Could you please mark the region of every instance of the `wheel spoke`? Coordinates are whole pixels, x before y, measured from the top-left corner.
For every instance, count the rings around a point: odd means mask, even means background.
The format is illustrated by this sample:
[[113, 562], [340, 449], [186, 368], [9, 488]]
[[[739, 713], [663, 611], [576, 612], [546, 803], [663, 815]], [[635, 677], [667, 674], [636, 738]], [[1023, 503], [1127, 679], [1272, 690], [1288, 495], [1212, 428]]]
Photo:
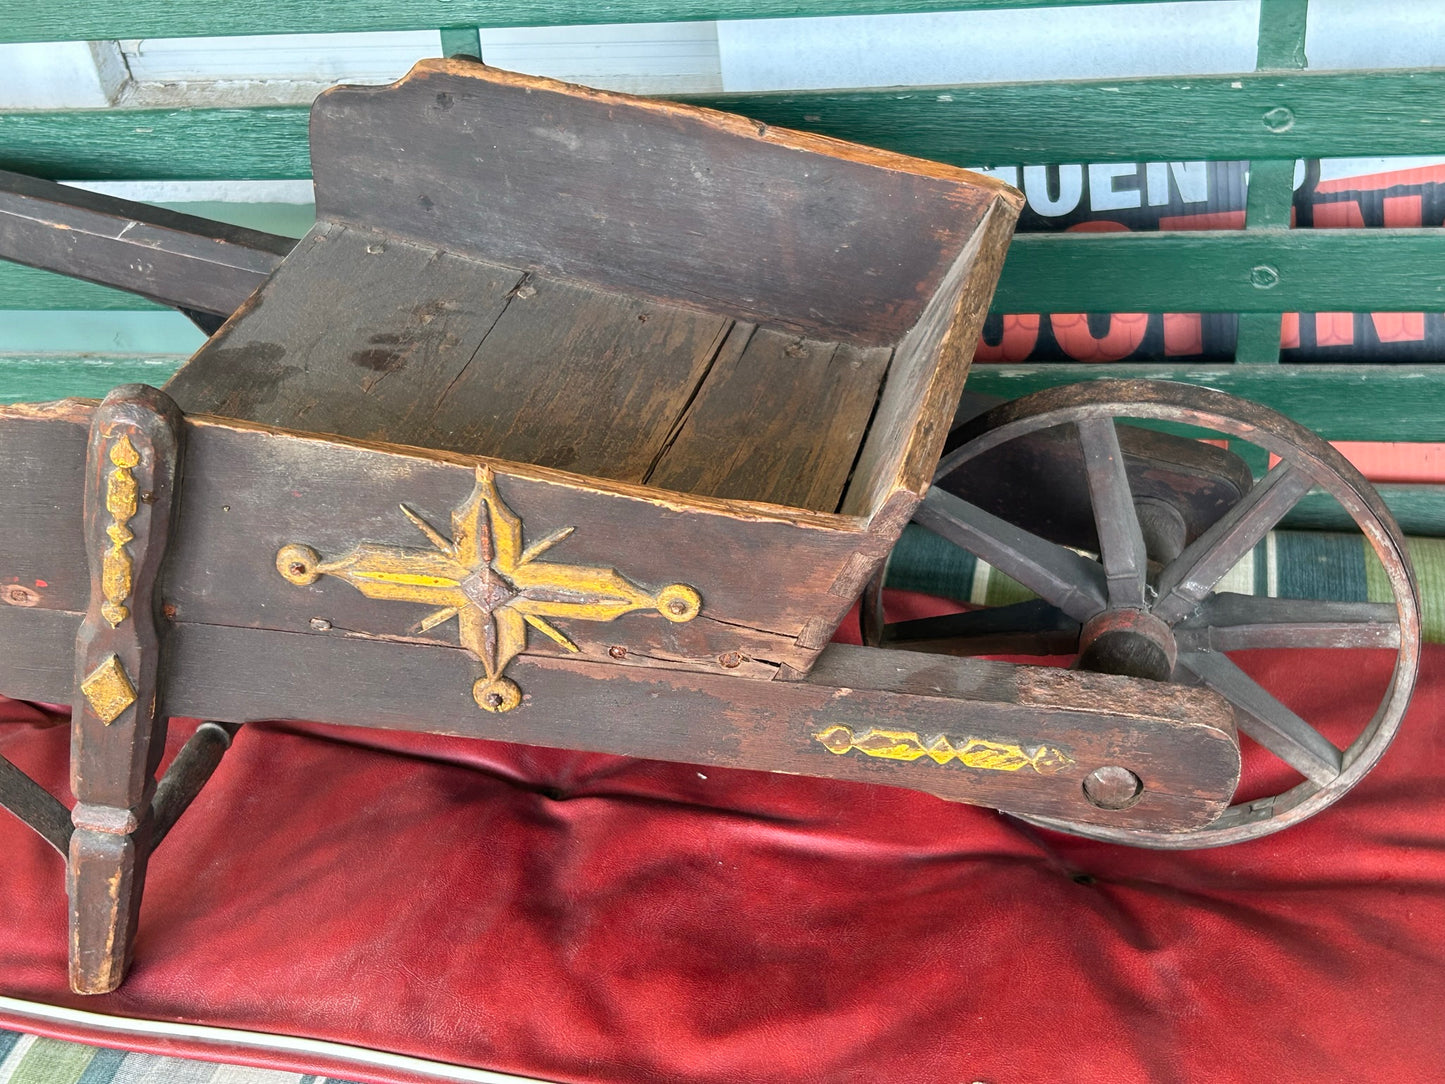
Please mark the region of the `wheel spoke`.
[[1105, 414], [1080, 417], [1076, 424], [1084, 461], [1110, 607], [1144, 608], [1147, 561], [1145, 541], [1133, 498], [1114, 420]]
[[1159, 599], [1151, 612], [1171, 626], [1193, 611], [1216, 585], [1313, 486], [1308, 475], [1282, 460], [1231, 510], [1191, 544], [1161, 573], [1158, 589]]
[[1179, 654], [1179, 663], [1207, 686], [1231, 701], [1237, 712], [1236, 721], [1238, 728], [1310, 780], [1322, 786], [1332, 782], [1342, 771], [1342, 753], [1331, 742], [1257, 683], [1226, 656], [1218, 652], [1200, 651]]
[[1095, 562], [1067, 548], [1039, 537], [934, 486], [913, 514], [914, 522], [970, 551], [1080, 622], [1085, 621], [1106, 607], [1106, 588], [1103, 569]]
[[1179, 650], [1223, 651], [1275, 647], [1344, 648], [1360, 647], [1397, 648], [1400, 642], [1398, 614], [1394, 604], [1265, 598], [1222, 592], [1205, 599], [1197, 611], [1178, 625], [1175, 634]]
[[1036, 655], [1069, 654], [1078, 651], [1080, 624], [1044, 600], [1035, 599], [1004, 606], [978, 609], [960, 613], [900, 622], [886, 626], [883, 643], [888, 646], [966, 656], [989, 654], [1019, 654]]

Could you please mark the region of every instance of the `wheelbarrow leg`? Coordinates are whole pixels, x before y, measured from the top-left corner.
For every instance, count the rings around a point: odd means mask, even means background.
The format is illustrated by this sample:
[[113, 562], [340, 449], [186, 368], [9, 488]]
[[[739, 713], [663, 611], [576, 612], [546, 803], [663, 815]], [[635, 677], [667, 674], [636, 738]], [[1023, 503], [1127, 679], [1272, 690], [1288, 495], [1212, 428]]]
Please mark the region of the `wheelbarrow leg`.
[[77, 815], [70, 845], [68, 883], [70, 906], [70, 978], [72, 989], [83, 994], [111, 992], [119, 985], [129, 964], [151, 842], [153, 822], [148, 810], [139, 818], [130, 810], [107, 806], [89, 806], [85, 816]]
[[157, 617], [156, 577], [165, 551], [178, 479], [181, 418], [173, 403], [156, 390], [132, 384], [112, 391], [93, 417], [88, 450], [84, 518], [91, 577], [90, 605], [77, 639], [75, 692], [72, 713], [71, 783], [76, 798], [68, 866], [71, 984], [81, 994], [114, 990], [123, 978], [133, 940], [148, 856], [153, 843], [155, 774], [165, 743], [166, 719], [156, 711], [161, 647]]

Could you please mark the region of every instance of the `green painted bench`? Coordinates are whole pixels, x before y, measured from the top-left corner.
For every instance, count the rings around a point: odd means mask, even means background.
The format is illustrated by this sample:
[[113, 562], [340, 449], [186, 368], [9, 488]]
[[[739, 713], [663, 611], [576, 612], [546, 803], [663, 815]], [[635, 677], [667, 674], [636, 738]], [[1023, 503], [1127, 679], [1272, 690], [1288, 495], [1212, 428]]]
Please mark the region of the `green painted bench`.
[[[1304, 46], [1309, 0], [1262, 0], [1256, 71], [1231, 75], [1011, 83], [915, 90], [886, 89], [717, 95], [692, 99], [778, 124], [833, 135], [959, 165], [1248, 159], [1253, 169], [1243, 230], [1140, 233], [1042, 233], [1017, 236], [994, 303], [995, 312], [1216, 312], [1241, 314], [1234, 364], [1050, 364], [979, 367], [970, 388], [1009, 396], [1090, 376], [1162, 376], [1205, 383], [1272, 405], [1333, 440], [1438, 440], [1445, 411], [1445, 366], [1279, 364], [1281, 312], [1445, 310], [1445, 232], [1435, 228], [1290, 230], [1291, 180], [1296, 158], [1445, 154], [1445, 129], [1438, 116], [1445, 69], [1306, 72]], [[31, 42], [169, 36], [442, 28], [443, 49], [456, 54], [480, 51], [475, 25], [487, 27], [1061, 7], [1067, 0], [640, 0], [595, 4], [564, 0], [377, 0], [329, 6], [279, 0], [258, 6], [195, 0], [181, 7], [158, 0], [39, 0], [6, 15], [0, 42]], [[306, 107], [0, 112], [0, 169], [73, 180], [292, 179], [309, 177]], [[0, 358], [0, 400], [35, 400], [68, 394], [97, 394], [126, 379], [156, 379], [144, 358], [59, 355]], [[135, 296], [0, 262], [0, 311], [47, 311], [59, 326], [76, 310], [122, 311], [153, 307]], [[1445, 497], [1436, 486], [1383, 486], [1407, 532], [1445, 534]]]
[[[1041, 165], [1111, 162], [1248, 161], [1253, 165], [1242, 230], [1024, 234], [1013, 243], [995, 301], [994, 312], [1028, 314], [1194, 312], [1238, 314], [1237, 356], [1230, 365], [1114, 365], [1032, 364], [982, 367], [972, 376], [969, 390], [1015, 397], [1027, 391], [1078, 381], [1082, 377], [1130, 375], [1186, 380], [1221, 387], [1279, 409], [1333, 440], [1419, 440], [1434, 438], [1433, 418], [1445, 406], [1445, 367], [1281, 364], [1283, 314], [1362, 310], [1395, 313], [1445, 309], [1445, 233], [1433, 228], [1297, 231], [1290, 228], [1295, 163], [1298, 158], [1445, 153], [1445, 137], [1436, 121], [1442, 71], [1304, 72], [1304, 42], [1309, 0], [1261, 0], [1257, 72], [1187, 78], [1015, 83], [920, 89], [729, 94], [691, 100], [744, 115], [768, 125], [824, 133], [954, 165]], [[923, 526], [973, 545], [993, 565], [1029, 581], [1074, 622], [1072, 636], [1085, 654], [1107, 641], [1157, 648], [1147, 673], [1138, 673], [1132, 659], [1112, 661], [1107, 667], [1086, 660], [1085, 667], [1107, 674], [1164, 679], [1176, 671], [1176, 639], [1168, 626], [1180, 627], [1180, 667], [1243, 709], [1235, 714], [1243, 730], [1298, 771], [1305, 782], [1284, 795], [1276, 813], [1273, 797], [1234, 806], [1202, 829], [1229, 843], [1298, 820], [1344, 791], [1375, 762], [1404, 711], [1415, 663], [1413, 582], [1400, 556], [1403, 547], [1383, 521], [1387, 519], [1349, 478], [1330, 489], [1329, 480], [1344, 477], [1324, 459], [1335, 454], [1290, 424], [1243, 404], [1219, 405], [1224, 397], [1195, 388], [1167, 397], [1157, 388], [1132, 383], [1093, 384], [1084, 392], [1046, 393], [1032, 401], [1039, 414], [1010, 419], [1006, 406], [981, 420], [998, 426], [972, 443], [950, 452], [945, 472], [982, 454], [993, 435], [1029, 432], [1038, 419], [1067, 419], [1076, 427], [1101, 552], [1101, 570], [1069, 546], [1041, 542], [995, 515], [934, 488], [914, 518]], [[277, 714], [248, 704], [243, 709], [217, 700], [167, 702], [165, 696], [146, 696], [146, 684], [155, 692], [158, 654], [152, 629], [145, 644], [136, 631], [140, 617], [113, 636], [101, 624], [120, 629], [130, 616], [129, 605], [143, 615], [165, 537], [153, 543], [149, 537], [133, 547], [140, 550], [133, 599], [131, 557], [124, 547], [137, 538], [141, 524], [162, 523], [174, 483], [161, 474], [161, 465], [176, 470], [179, 415], [170, 401], [142, 388], [112, 395], [91, 425], [88, 405], [62, 404], [39, 414], [16, 414], [26, 424], [36, 420], [92, 427], [87, 497], [93, 573], [91, 608], [78, 647], [83, 696], [75, 731], [81, 766], [74, 778], [94, 786], [95, 798], [78, 786], [86, 819], [77, 814], [78, 836], [70, 837], [68, 826], [51, 824], [56, 838], [71, 841], [72, 927], [86, 932], [75, 935], [73, 958], [87, 962], [73, 972], [76, 990], [100, 991], [115, 988], [122, 939], [115, 934], [123, 919], [114, 902], [124, 897], [117, 885], [128, 878], [132, 915], [138, 898], [145, 851], [156, 825], [168, 825], [185, 801], [155, 803], [154, 825], [144, 801], [122, 788], [135, 785], [145, 764], [144, 738], [110, 738], [126, 731], [103, 729], [131, 710], [137, 719], [162, 705], [169, 710], [223, 722], [208, 725], [221, 729], [202, 741], [227, 744], [231, 727], [251, 718], [274, 718]], [[8, 18], [1, 32], [8, 41], [108, 39], [126, 37], [442, 28], [441, 48], [450, 54], [480, 54], [478, 26], [943, 11], [969, 8], [1048, 7], [1049, 4], [1008, 0], [903, 0], [900, 4], [872, 0], [815, 0], [785, 7], [771, 0], [673, 0], [583, 6], [567, 0], [514, 3], [512, 0], [389, 0], [387, 3], [353, 3], [331, 9], [274, 0], [264, 7], [191, 2], [183, 11], [161, 0], [45, 0]], [[511, 625], [503, 626], [493, 613], [502, 613], [523, 589], [512, 590], [511, 575], [522, 583], [516, 570], [566, 536], [571, 526], [518, 553], [522, 527], [498, 494], [490, 468], [476, 469], [474, 494], [455, 508], [452, 541], [447, 541], [417, 515], [406, 512], [450, 562], [437, 573], [434, 562], [443, 560], [427, 550], [424, 557], [433, 564], [415, 565], [409, 550], [366, 539], [356, 543], [353, 555], [325, 560], [308, 543], [262, 547], [275, 576], [256, 575], [254, 567], [230, 560], [224, 547], [238, 534], [249, 545], [257, 532], [245, 519], [226, 519], [221, 527], [220, 513], [232, 514], [232, 505], [214, 501], [213, 536], [222, 540], [215, 549], [178, 547], [209, 574], [212, 569], [230, 568], [235, 575], [233, 588], [250, 605], [264, 583], [265, 589], [281, 592], [284, 578], [291, 586], [310, 586], [323, 574], [346, 578], [343, 572], [362, 561], [376, 561], [379, 569], [358, 571], [357, 577], [374, 587], [378, 583], [431, 589], [448, 586], [461, 594], [439, 597], [447, 606], [434, 611], [421, 625], [369, 638], [411, 666], [418, 647], [398, 644], [454, 617], [472, 631], [460, 641], [486, 668], [472, 687], [476, 709], [498, 715], [520, 706], [523, 693], [518, 685], [500, 675], [526, 645], [522, 612], [510, 612]], [[0, 169], [52, 179], [109, 180], [305, 179], [310, 173], [305, 106], [0, 113]], [[894, 532], [867, 553], [849, 554], [840, 572], [818, 566], [827, 586], [827, 612], [798, 632], [765, 630], [772, 639], [756, 641], [769, 651], [783, 644], [782, 664], [709, 643], [666, 661], [679, 663], [679, 689], [704, 688], [689, 666], [696, 661], [734, 670], [746, 659], [772, 667], [780, 679], [765, 695], [784, 704], [777, 714], [792, 710], [783, 698], [813, 695], [808, 681], [828, 686], [830, 675], [804, 677], [818, 651], [836, 649], [826, 645], [842, 614], [868, 579], [873, 579], [905, 516], [887, 512], [881, 497], [895, 494], [911, 513], [929, 475], [920, 452], [932, 433], [941, 440], [953, 393], [934, 390], [943, 386], [931, 377], [889, 386], [900, 387], [899, 398], [915, 390], [928, 412], [886, 414], [880, 430], [907, 435], [895, 490], [892, 473], [882, 470], [870, 458], [872, 435], [856, 460], [849, 445], [839, 477], [848, 478], [848, 465], [857, 465], [854, 478], [884, 480], [866, 485], [867, 507], [882, 526], [866, 530], [873, 539]], [[1315, 485], [1330, 489], [1344, 507], [1352, 507], [1381, 560], [1389, 559], [1387, 597], [1351, 599], [1347, 611], [1295, 606], [1298, 598], [1275, 596], [1266, 608], [1240, 608], [1234, 590], [1214, 592], [1247, 551], [1254, 549], [1267, 524], [1273, 524]], [[1126, 458], [1146, 461], [1148, 475], [1159, 475], [1170, 468], [1157, 443], [1125, 447], [1110, 420], [1114, 413], [1172, 424], [1210, 425], [1231, 436], [1250, 438], [1260, 453], [1248, 465], [1262, 475], [1266, 448], [1285, 458], [1248, 496], [1196, 531], [1188, 545], [1181, 513], [1173, 545], [1148, 546], [1140, 508], [1149, 498], [1133, 485]], [[1223, 656], [1230, 647], [1267, 646], [1280, 630], [1304, 627], [1315, 637], [1306, 647], [1400, 646], [1398, 669], [1379, 711], [1359, 738], [1344, 752], [1274, 700]], [[1135, 842], [1147, 835], [1146, 845], [1167, 847], [1190, 845], [1178, 822], [1132, 834], [1106, 822], [1136, 815], [1126, 813], [1147, 789], [1139, 775], [1119, 764], [1105, 764], [1089, 773], [1080, 785], [1060, 777], [1069, 803], [1089, 803], [1084, 833], [1096, 838]], [[14, 381], [0, 356], [0, 397], [30, 400], [98, 392], [128, 380], [155, 382], [154, 364], [143, 358], [92, 359], [53, 355], [41, 367]], [[93, 310], [125, 312], [148, 303], [112, 291], [11, 265], [0, 265], [0, 310], [52, 312], [59, 328], [70, 311]], [[819, 759], [859, 751], [862, 757], [911, 762], [927, 755], [937, 765], [962, 756], [941, 734], [924, 745], [923, 732], [866, 729], [858, 734], [841, 724], [814, 731], [802, 748]], [[404, 704], [402, 709], [366, 716], [371, 725], [394, 727], [407, 715], [413, 691], [398, 675], [370, 661], [381, 656], [337, 656], [335, 676], [300, 659], [297, 645], [284, 648], [284, 662], [259, 654], [268, 677], [289, 673], [308, 688], [349, 691], [348, 681], [362, 670]], [[301, 456], [286, 469], [287, 498], [316, 510], [325, 507], [316, 494], [328, 492], [332, 501], [346, 500], [353, 490], [343, 483], [355, 475], [314, 470], [319, 456]], [[246, 426], [197, 422], [196, 433], [208, 426], [219, 436], [187, 439], [213, 440], [215, 462], [224, 462], [246, 477], [260, 477], [284, 463], [273, 447], [249, 459], [224, 441], [246, 442]], [[628, 599], [643, 598], [647, 609], [665, 606], [671, 621], [691, 622], [703, 605], [699, 591], [679, 580], [659, 590], [655, 598], [633, 585]], [[529, 602], [585, 607], [604, 603], [590, 602], [583, 573], [595, 566], [579, 565], [556, 574], [561, 587], [544, 583], [536, 588], [556, 595], [526, 596]], [[1038, 759], [1058, 751], [1041, 744], [1025, 757], [1023, 747], [982, 741], [1016, 756], [1004, 766], [994, 762], [971, 766], [1013, 772], [1025, 762], [1044, 775], [1065, 764], [1083, 764], [1086, 754], [1060, 755], [1040, 771]], [[1437, 493], [1427, 486], [1389, 490], [1413, 527], [1445, 521], [1435, 514]], [[1090, 714], [1091, 726], [1080, 731], [1095, 741], [1115, 740], [1101, 724], [1103, 695], [1095, 702], [1053, 700], [1019, 701], [1028, 711], [1047, 714], [1056, 703]], [[285, 603], [268, 610], [318, 634], [354, 629], [352, 623], [333, 625], [331, 618], [301, 616], [301, 604], [288, 594]], [[943, 319], [929, 314], [915, 327], [924, 327], [915, 356], [941, 355], [952, 331], [942, 331]], [[1225, 713], [1216, 734], [1226, 736], [1230, 761], [1210, 760], [1211, 781], [1232, 791], [1233, 779], [1221, 780], [1227, 769], [1238, 767], [1236, 748]], [[357, 127], [345, 147], [387, 147], [396, 166], [402, 139]], [[900, 696], [947, 699], [943, 691], [899, 679], [893, 660], [877, 664], [898, 684]], [[639, 690], [633, 700], [608, 701], [620, 717], [641, 718], [637, 704], [661, 695], [644, 689], [640, 681], [613, 687]], [[356, 229], [346, 252], [382, 255], [390, 242], [372, 244], [362, 227], [338, 215], [334, 222]], [[850, 240], [857, 242], [856, 222], [868, 216], [874, 232], [884, 230], [886, 205], [872, 198], [867, 211], [849, 211]], [[215, 627], [237, 634], [284, 631], [279, 626], [249, 626], [229, 610], [214, 618]], [[588, 703], [592, 688], [564, 677], [552, 705]], [[272, 515], [267, 504], [237, 502], [236, 515], [255, 515], [255, 523], [290, 524], [290, 513]], [[479, 525], [484, 509], [511, 541], [505, 562]], [[298, 709], [306, 718], [352, 722], [350, 703], [310, 710], [315, 702]], [[627, 744], [606, 749], [693, 760], [689, 750]], [[72, 642], [72, 626], [52, 623], [60, 631], [49, 644], [30, 646], [51, 661], [61, 656], [54, 644]], [[50, 466], [57, 460], [48, 446], [30, 445], [15, 461]], [[208, 689], [211, 672], [221, 668], [200, 666], [193, 675], [181, 674], [171, 685]], [[278, 319], [274, 293], [252, 298], [240, 311], [254, 316], [265, 304], [266, 319]], [[465, 724], [446, 723], [444, 732], [511, 737], [511, 732], [482, 730], [468, 713]], [[1173, 696], [1178, 691], [1129, 687], [1130, 710], [1144, 711], [1148, 695]], [[629, 657], [627, 646], [604, 639], [588, 644], [609, 659], [619, 662]], [[687, 524], [711, 564], [718, 553], [729, 552], [729, 541], [714, 543]], [[404, 488], [387, 492], [388, 507], [419, 482], [396, 468], [394, 484]], [[395, 193], [367, 164], [357, 188]], [[958, 310], [979, 317], [985, 294], [957, 285], [960, 297], [977, 300], [971, 311], [958, 301]], [[537, 296], [525, 275], [498, 298]], [[237, 640], [216, 639], [213, 657], [235, 660]], [[38, 488], [26, 495], [31, 509], [61, 508]], [[441, 113], [464, 99], [445, 91], [427, 99]], [[1146, 575], [1147, 558], [1166, 553], [1152, 593]], [[23, 607], [36, 606], [37, 598], [20, 583], [8, 601]], [[434, 65], [458, 78], [477, 79], [475, 65]], [[132, 742], [120, 765], [93, 751]], [[432, 596], [362, 591], [366, 597], [417, 602]], [[836, 255], [849, 245], [840, 242], [828, 257], [800, 267], [848, 264]], [[356, 466], [357, 476], [390, 477], [390, 466]], [[841, 287], [816, 305], [839, 303], [840, 295], [856, 301], [859, 291]], [[316, 645], [351, 642], [346, 638], [302, 635], [311, 651]], [[464, 469], [470, 477], [473, 467], [438, 461], [438, 479]], [[430, 197], [412, 203], [411, 194], [404, 205], [409, 215], [432, 210]], [[729, 644], [745, 626], [722, 618], [711, 618], [724, 628]], [[135, 428], [143, 447], [139, 453], [127, 436], [114, 440], [121, 426]], [[752, 507], [736, 521], [747, 524], [772, 522]], [[336, 320], [298, 341], [321, 341], [332, 334]], [[920, 215], [921, 198], [911, 193], [895, 201]], [[765, 132], [730, 120], [748, 139], [763, 141]], [[241, 682], [238, 699], [250, 699], [260, 687], [260, 682]], [[466, 236], [491, 239], [495, 229], [485, 224], [469, 229]], [[862, 684], [871, 693], [881, 685], [891, 695], [894, 687], [864, 674]], [[710, 709], [692, 710], [669, 703], [666, 710], [685, 719]], [[187, 625], [186, 601], [171, 608], [168, 617]], [[686, 159], [700, 183], [706, 170], [706, 159]], [[547, 634], [573, 653], [583, 650], [555, 630]], [[964, 251], [995, 254], [1001, 250], [995, 240]], [[325, 267], [306, 282], [332, 288]], [[240, 357], [223, 359], [221, 373], [239, 372]], [[656, 359], [653, 352], [618, 350], [619, 357]], [[45, 798], [52, 822], [65, 812], [53, 798]], [[670, 517], [680, 507], [658, 501], [656, 514]], [[751, 584], [769, 582], [742, 568], [736, 574]], [[1115, 411], [1114, 395], [1143, 412]], [[466, 657], [445, 644], [448, 667]], [[433, 148], [416, 152], [416, 160], [445, 157]], [[140, 501], [157, 505], [132, 524]], [[472, 191], [479, 184], [470, 168], [461, 187]], [[1204, 454], [1205, 445], [1179, 440], [1192, 454]], [[672, 230], [695, 245], [699, 230]], [[811, 191], [822, 184], [817, 173], [804, 173]], [[1035, 696], [1042, 678], [1031, 675], [1027, 696]], [[645, 667], [662, 653], [636, 652]], [[888, 235], [896, 253], [896, 240], [910, 231], [901, 227]], [[372, 710], [376, 689], [357, 697]], [[661, 109], [632, 103], [629, 108], [656, 115]], [[347, 355], [348, 364], [367, 365], [364, 354]], [[1394, 619], [1380, 615], [1393, 593]], [[341, 92], [325, 100], [369, 96], [358, 92]], [[1017, 486], [1017, 492], [1043, 493], [1045, 486]], [[1074, 683], [1075, 676], [1046, 671], [1055, 680]], [[916, 287], [907, 293], [907, 304], [927, 294]], [[332, 158], [318, 153], [322, 179]], [[246, 316], [227, 324], [227, 333], [237, 333]], [[268, 291], [285, 281], [285, 270], [269, 281]], [[1215, 801], [1214, 795], [1184, 795], [1189, 801]], [[768, 219], [738, 215], [749, 227]], [[555, 743], [572, 747], [573, 729]], [[1089, 566], [1077, 583], [1069, 580], [1081, 565]], [[536, 87], [515, 91], [517, 97], [541, 93]], [[812, 302], [800, 310], [822, 320]], [[836, 204], [841, 189], [822, 187]], [[286, 259], [293, 272], [306, 254]], [[360, 448], [365, 455], [390, 455], [390, 451]], [[1151, 796], [1173, 793], [1149, 783]], [[213, 580], [199, 594], [220, 593]], [[853, 695], [852, 685], [837, 684], [840, 694]], [[930, 243], [943, 239], [945, 229], [933, 230]], [[953, 301], [927, 313], [952, 312]], [[145, 680], [133, 685], [125, 666]], [[371, 344], [396, 343], [398, 339], [370, 338]], [[709, 269], [732, 266], [721, 256]], [[1057, 587], [1061, 601], [1048, 595], [1044, 587]], [[1189, 690], [1198, 702], [1213, 693]], [[536, 189], [520, 183], [515, 191], [531, 194]], [[751, 552], [752, 541], [737, 545], [738, 552]], [[205, 620], [190, 618], [193, 628], [208, 627]], [[38, 588], [58, 577], [34, 578]], [[116, 518], [107, 528], [100, 509]], [[587, 207], [585, 190], [573, 206]], [[967, 325], [966, 337], [976, 336], [976, 323]], [[52, 687], [35, 699], [53, 700]], [[981, 800], [976, 789], [960, 800]], [[1170, 716], [1171, 734], [1183, 722]], [[564, 175], [560, 169], [545, 170], [549, 178]], [[482, 338], [496, 325], [480, 324]], [[625, 326], [636, 331], [631, 309]], [[321, 310], [299, 306], [314, 318]], [[139, 482], [133, 470], [150, 470]], [[152, 720], [134, 723], [136, 734]], [[356, 305], [344, 307], [343, 324]], [[570, 88], [545, 93], [580, 94]], [[258, 354], [270, 341], [257, 339]], [[533, 616], [553, 614], [551, 610], [533, 610]], [[296, 689], [274, 687], [289, 697]], [[211, 350], [211, 359], [221, 358], [222, 349]], [[335, 251], [335, 238], [321, 237]], [[186, 523], [206, 523], [199, 514]], [[739, 191], [718, 183], [717, 191]], [[651, 467], [639, 477], [649, 483]], [[247, 560], [256, 556], [255, 546], [247, 551]], [[805, 520], [788, 523], [801, 530]], [[881, 605], [864, 608], [881, 614]], [[322, 234], [330, 222], [322, 215]]]

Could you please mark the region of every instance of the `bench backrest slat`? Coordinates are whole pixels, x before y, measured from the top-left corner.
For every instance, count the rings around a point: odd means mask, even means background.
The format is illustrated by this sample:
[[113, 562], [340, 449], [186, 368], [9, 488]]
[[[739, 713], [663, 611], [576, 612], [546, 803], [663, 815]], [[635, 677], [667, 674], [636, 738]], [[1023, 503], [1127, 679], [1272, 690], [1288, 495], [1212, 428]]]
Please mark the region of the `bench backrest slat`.
[[[1261, 0], [1256, 71], [1215, 76], [1102, 79], [947, 87], [711, 95], [690, 99], [782, 126], [832, 135], [954, 165], [1039, 167], [1114, 162], [1250, 161], [1252, 175], [1243, 230], [1186, 233], [1034, 234], [1016, 239], [995, 302], [995, 312], [1239, 312], [1238, 362], [1277, 362], [1281, 312], [1428, 312], [1445, 310], [1445, 229], [1289, 230], [1296, 158], [1445, 155], [1438, 103], [1445, 99], [1445, 69], [1314, 72], [1304, 70], [1309, 0]], [[0, 42], [275, 33], [443, 29], [448, 50], [468, 52], [476, 28], [1065, 7], [1087, 0], [619, 0], [368, 0], [323, 4], [284, 0], [242, 5], [202, 0], [33, 0], [0, 20]], [[305, 108], [262, 108], [0, 113], [0, 167], [62, 180], [298, 179], [310, 176]], [[146, 308], [138, 298], [0, 263], [0, 309]], [[1404, 380], [1404, 372], [1381, 367], [1371, 381]], [[1416, 382], [1413, 387], [1445, 388], [1445, 382]]]
[[246, 4], [199, 0], [176, 5], [172, 0], [32, 0], [16, 3], [0, 22], [0, 42], [23, 42], [265, 34], [416, 30], [462, 27], [513, 27], [948, 12], [1151, 2], [1162, 0], [614, 0], [606, 3], [589, 0], [334, 0], [329, 4], [306, 0], [275, 0]]

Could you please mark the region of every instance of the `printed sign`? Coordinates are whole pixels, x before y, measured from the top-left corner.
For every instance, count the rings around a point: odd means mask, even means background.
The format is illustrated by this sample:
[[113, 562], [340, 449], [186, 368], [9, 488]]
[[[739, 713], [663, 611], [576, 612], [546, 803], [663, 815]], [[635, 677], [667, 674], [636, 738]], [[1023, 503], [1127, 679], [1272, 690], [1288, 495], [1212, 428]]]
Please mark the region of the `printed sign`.
[[[1244, 228], [1248, 162], [1229, 161], [1003, 167], [981, 171], [1021, 188], [1028, 200], [1018, 231], [1222, 230]], [[988, 317], [976, 359], [981, 362], [1062, 361], [1091, 362], [1184, 360], [1225, 362], [1233, 357], [1238, 318], [1231, 314], [1206, 313], [998, 314]], [[1414, 228], [1445, 225], [1445, 159], [1405, 160], [1310, 160], [1296, 164], [1294, 221], [1297, 228]], [[1445, 313], [1284, 313], [1281, 331], [1282, 360], [1306, 362], [1412, 362], [1445, 360]]]

